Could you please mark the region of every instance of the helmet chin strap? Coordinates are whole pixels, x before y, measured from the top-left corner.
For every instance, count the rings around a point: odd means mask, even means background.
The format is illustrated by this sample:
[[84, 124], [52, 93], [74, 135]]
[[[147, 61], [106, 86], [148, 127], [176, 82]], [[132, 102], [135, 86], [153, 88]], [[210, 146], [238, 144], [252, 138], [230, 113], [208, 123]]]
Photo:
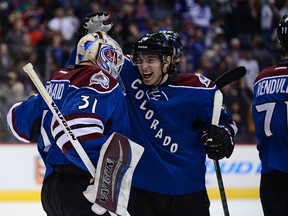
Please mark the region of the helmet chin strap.
[[[162, 72], [161, 76], [161, 80], [160, 81], [156, 86], [161, 85], [163, 80], [164, 80], [165, 75], [168, 75], [168, 72], [164, 73], [163, 68], [162, 66], [162, 71], [160, 72]], [[164, 83], [166, 80], [163, 82]]]

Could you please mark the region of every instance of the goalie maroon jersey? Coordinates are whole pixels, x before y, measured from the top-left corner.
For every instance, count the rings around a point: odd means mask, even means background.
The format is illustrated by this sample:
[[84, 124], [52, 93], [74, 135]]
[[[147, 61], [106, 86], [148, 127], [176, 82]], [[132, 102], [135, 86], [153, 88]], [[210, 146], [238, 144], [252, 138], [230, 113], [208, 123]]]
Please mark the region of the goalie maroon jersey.
[[[61, 111], [72, 131], [79, 141], [94, 165], [96, 166], [101, 146], [113, 132], [118, 132], [124, 135], [129, 135], [129, 125], [127, 108], [123, 92], [117, 81], [106, 72], [93, 65], [85, 66], [81, 65], [72, 70], [64, 69], [55, 72], [50, 80], [46, 84], [46, 88], [52, 98]], [[51, 173], [53, 165], [58, 164], [69, 164], [73, 163], [84, 170], [88, 171], [59, 124], [40, 95], [37, 95], [25, 101], [14, 105], [10, 110], [7, 116], [8, 124], [14, 136], [24, 142], [37, 142], [39, 151], [47, 168], [46, 176]]]
[[[120, 75], [125, 86], [127, 103], [130, 116], [131, 133], [130, 138], [144, 147], [145, 151], [135, 170], [133, 177], [133, 186], [141, 189], [163, 194], [178, 195], [191, 193], [205, 189], [205, 175], [206, 169], [205, 164], [206, 156], [204, 145], [201, 141], [202, 131], [211, 127], [211, 123], [214, 97], [216, 87], [212, 81], [202, 75], [188, 74], [178, 74], [168, 83], [154, 88], [144, 85], [142, 81], [136, 66], [133, 66], [129, 59], [126, 59]], [[222, 110], [221, 114], [220, 123], [229, 128], [232, 134], [236, 134], [237, 128], [232, 119], [231, 115]]]
[[288, 165], [287, 161], [288, 155], [288, 150], [287, 146], [288, 140], [287, 124], [288, 118], [288, 67], [287, 60], [279, 62], [279, 64], [265, 69], [259, 74], [254, 83], [254, 96], [252, 112], [255, 124], [255, 129], [258, 142], [257, 147], [262, 164], [262, 168], [261, 173], [266, 173], [277, 170], [288, 173]]

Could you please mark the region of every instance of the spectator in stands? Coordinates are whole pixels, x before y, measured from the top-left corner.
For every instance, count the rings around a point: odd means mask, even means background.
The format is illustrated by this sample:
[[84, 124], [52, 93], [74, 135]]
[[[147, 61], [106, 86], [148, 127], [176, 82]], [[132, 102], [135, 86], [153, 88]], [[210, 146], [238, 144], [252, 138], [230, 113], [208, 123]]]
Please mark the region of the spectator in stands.
[[275, 0], [267, 0], [265, 4], [262, 6], [261, 11], [261, 18], [260, 22], [261, 28], [261, 32], [265, 43], [269, 43], [271, 41], [271, 37], [277, 25], [277, 22], [279, 18], [279, 11], [275, 5]]
[[246, 67], [247, 71], [245, 77], [248, 89], [249, 88], [252, 92], [253, 90], [253, 83], [256, 77], [259, 73], [259, 65], [257, 61], [252, 57], [252, 52], [249, 48], [248, 50], [244, 50], [244, 52], [242, 52], [242, 55], [238, 62], [238, 66], [242, 66]]
[[31, 44], [34, 48], [35, 47], [37, 46], [39, 41], [44, 37], [42, 30], [40, 27], [39, 18], [37, 16], [31, 15], [26, 18], [26, 22], [27, 26], [26, 33], [30, 36], [31, 40]]
[[134, 17], [135, 15], [135, 8], [133, 4], [129, 3], [124, 3], [122, 6], [123, 11], [119, 19], [119, 23], [121, 26], [121, 31], [120, 33], [123, 39], [124, 44], [123, 45], [119, 44], [122, 46], [124, 54], [125, 53], [131, 53], [132, 50], [131, 50], [133, 43], [134, 43], [139, 39], [141, 35], [140, 35], [136, 21]]
[[62, 20], [61, 29], [62, 30], [60, 30], [64, 40], [67, 42], [72, 42], [73, 37], [74, 33], [79, 27], [80, 23], [80, 19], [79, 18], [75, 16], [74, 10], [72, 7], [68, 7], [67, 9], [66, 7], [66, 12]]
[[6, 32], [7, 32], [10, 26], [9, 25], [9, 21], [8, 23], [9, 16], [12, 11], [14, 11], [15, 8], [11, 0], [2, 0], [0, 6], [0, 40], [2, 40], [5, 33]]
[[24, 87], [23, 83], [19, 80], [19, 75], [14, 71], [12, 70], [8, 72], [7, 75], [9, 82], [9, 87], [12, 93], [12, 98], [9, 98], [9, 101], [11, 105], [17, 102], [21, 102], [22, 101], [26, 98], [25, 94]]
[[23, 46], [25, 38], [24, 24], [22, 18], [16, 17], [14, 22], [13, 24], [13, 28], [9, 30], [8, 31], [5, 36], [5, 39], [4, 39], [8, 46], [9, 50], [9, 52], [13, 60], [14, 64], [17, 64], [21, 59], [23, 57], [20, 51], [18, 50]]
[[212, 14], [210, 6], [203, 0], [195, 0], [193, 7], [191, 7], [189, 12], [189, 16], [191, 20], [196, 26], [201, 28], [205, 34], [208, 30], [212, 19]]
[[0, 75], [6, 75], [6, 73], [12, 64], [12, 58], [10, 56], [8, 46], [7, 44], [3, 42], [4, 43], [0, 43]]

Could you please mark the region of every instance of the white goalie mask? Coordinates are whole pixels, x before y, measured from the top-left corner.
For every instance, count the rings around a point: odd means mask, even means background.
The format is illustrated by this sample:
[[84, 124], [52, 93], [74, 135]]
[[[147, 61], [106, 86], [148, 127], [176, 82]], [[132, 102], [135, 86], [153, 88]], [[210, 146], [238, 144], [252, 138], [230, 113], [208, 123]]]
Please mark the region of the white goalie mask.
[[81, 38], [77, 46], [77, 51], [75, 64], [79, 64], [81, 62], [89, 61], [98, 66], [109, 72], [113, 77], [117, 79], [122, 66], [124, 62], [124, 56], [122, 50], [117, 42], [105, 33], [99, 31], [94, 33], [88, 34]]

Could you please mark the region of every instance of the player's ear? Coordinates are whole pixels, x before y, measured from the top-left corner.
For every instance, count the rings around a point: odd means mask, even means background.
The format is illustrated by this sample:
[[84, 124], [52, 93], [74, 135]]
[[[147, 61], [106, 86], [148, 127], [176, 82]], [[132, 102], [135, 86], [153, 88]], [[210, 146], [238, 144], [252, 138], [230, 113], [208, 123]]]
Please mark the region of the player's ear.
[[164, 67], [168, 67], [172, 62], [172, 60], [171, 56], [167, 56], [166, 59], [164, 66]]

